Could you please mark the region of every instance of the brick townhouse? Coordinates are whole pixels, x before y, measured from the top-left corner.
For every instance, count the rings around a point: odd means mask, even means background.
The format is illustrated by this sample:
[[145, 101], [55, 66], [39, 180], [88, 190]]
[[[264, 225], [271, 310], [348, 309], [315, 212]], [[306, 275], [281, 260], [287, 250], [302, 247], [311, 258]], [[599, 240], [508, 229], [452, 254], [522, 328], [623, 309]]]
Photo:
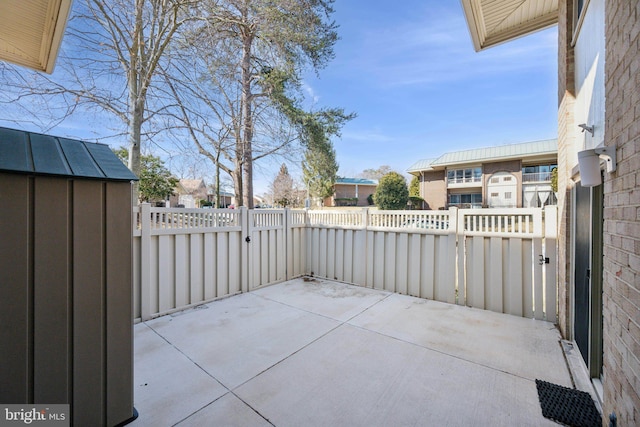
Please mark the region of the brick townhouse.
[[[461, 0], [475, 49], [481, 50], [550, 26], [558, 24], [558, 120], [559, 254], [558, 258], [559, 326], [563, 335], [577, 346], [603, 408], [603, 423], [609, 425], [609, 417], [615, 413], [618, 425], [640, 425], [640, 93], [640, 3], [636, 0], [555, 0], [497, 1]], [[595, 171], [587, 167], [586, 158], [595, 159]]]

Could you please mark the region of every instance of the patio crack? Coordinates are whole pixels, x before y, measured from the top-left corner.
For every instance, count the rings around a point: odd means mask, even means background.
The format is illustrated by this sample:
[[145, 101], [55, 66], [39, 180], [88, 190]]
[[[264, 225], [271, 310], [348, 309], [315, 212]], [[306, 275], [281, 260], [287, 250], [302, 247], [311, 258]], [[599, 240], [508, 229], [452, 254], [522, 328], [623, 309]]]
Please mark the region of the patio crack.
[[266, 297], [261, 295], [257, 295], [260, 297], [306, 313], [316, 315], [339, 322], [336, 326], [328, 330], [311, 341], [264, 369], [249, 379], [240, 384], [230, 391], [236, 390], [251, 381], [295, 355], [328, 335], [344, 325], [353, 326], [348, 323], [350, 321], [383, 301], [393, 295], [390, 293], [383, 298], [366, 307], [366, 308], [346, 320], [342, 321], [328, 316], [306, 310], [275, 300]]
[[535, 378], [529, 378], [525, 376], [516, 374], [512, 372], [469, 359], [434, 348], [423, 345], [390, 335], [358, 325], [349, 324], [349, 326], [365, 331], [369, 332], [407, 344], [416, 347], [443, 355], [449, 357], [494, 371], [506, 374], [510, 376], [535, 383]]
[[[202, 366], [194, 360], [183, 351], [171, 342], [150, 325], [144, 323], [147, 327], [179, 353], [192, 363], [195, 366], [215, 381], [227, 391], [217, 398], [189, 414], [172, 426], [178, 425], [199, 412], [218, 401], [228, 394], [231, 394], [243, 403], [254, 412], [272, 426], [275, 426], [271, 421], [251, 405], [234, 392], [234, 390], [242, 385], [242, 384], [232, 389], [228, 387], [219, 380]], [[256, 378], [254, 377], [250, 379]]]

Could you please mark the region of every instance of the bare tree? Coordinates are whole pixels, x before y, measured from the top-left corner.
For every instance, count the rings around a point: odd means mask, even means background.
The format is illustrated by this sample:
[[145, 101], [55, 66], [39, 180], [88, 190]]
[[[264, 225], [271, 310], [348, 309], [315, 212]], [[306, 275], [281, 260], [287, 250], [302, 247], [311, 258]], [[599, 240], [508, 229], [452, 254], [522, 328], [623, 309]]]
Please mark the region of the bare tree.
[[[336, 27], [330, 19], [333, 0], [298, 0], [275, 2], [268, 0], [202, 0], [198, 23], [190, 27], [190, 34], [186, 35], [184, 46], [198, 49], [198, 56], [206, 68], [194, 67], [207, 73], [192, 74], [189, 67], [173, 63], [170, 75], [173, 82], [172, 95], [181, 100], [173, 118], [182, 122], [201, 153], [233, 178], [236, 195], [244, 206], [253, 207], [253, 167], [256, 160], [278, 152], [300, 138], [298, 132], [284, 124], [292, 122], [284, 107], [283, 98], [293, 102], [293, 95], [299, 91], [301, 71], [309, 66], [319, 71], [333, 55], [333, 45], [337, 39]], [[191, 56], [189, 64], [200, 61]], [[198, 106], [191, 104], [196, 99]]]
[[288, 170], [285, 164], [283, 163], [277, 175], [272, 183], [271, 188], [273, 196], [273, 200], [275, 204], [283, 207], [287, 207], [295, 204], [296, 198], [296, 193], [294, 187], [294, 183], [293, 179], [289, 174]]
[[385, 175], [393, 171], [389, 165], [383, 165], [376, 169], [371, 168], [363, 170], [359, 175], [359, 177], [367, 179], [379, 180]]
[[[12, 95], [5, 94], [5, 100], [20, 102], [34, 96], [50, 99], [55, 97], [55, 105], [61, 106], [58, 110], [50, 112], [59, 122], [79, 111], [103, 111], [117, 117], [127, 130], [129, 151], [128, 166], [136, 175], [140, 173], [141, 138], [143, 125], [159, 112], [154, 108], [149, 109], [150, 94], [161, 63], [177, 31], [186, 20], [191, 19], [190, 10], [197, 0], [84, 0], [75, 2], [56, 72], [52, 77], [4, 66], [3, 74]], [[31, 111], [33, 115], [43, 113]]]
[[[175, 142], [185, 152], [189, 152], [193, 143], [198, 153], [210, 160], [216, 170], [216, 182], [220, 182], [220, 170], [233, 179], [236, 200], [242, 202], [246, 182], [243, 178], [243, 165], [245, 161], [242, 125], [242, 104], [240, 90], [232, 59], [232, 52], [217, 57], [210, 54], [216, 47], [218, 35], [213, 32], [209, 35], [200, 39], [193, 35], [179, 44], [180, 55], [174, 55], [170, 64], [164, 72], [167, 94], [172, 104], [164, 112], [168, 121], [164, 126], [173, 133]], [[298, 134], [290, 125], [289, 121], [265, 96], [255, 100], [253, 109], [252, 156], [249, 160], [253, 163], [267, 156], [278, 155], [285, 158], [297, 153], [292, 144], [298, 140]]]

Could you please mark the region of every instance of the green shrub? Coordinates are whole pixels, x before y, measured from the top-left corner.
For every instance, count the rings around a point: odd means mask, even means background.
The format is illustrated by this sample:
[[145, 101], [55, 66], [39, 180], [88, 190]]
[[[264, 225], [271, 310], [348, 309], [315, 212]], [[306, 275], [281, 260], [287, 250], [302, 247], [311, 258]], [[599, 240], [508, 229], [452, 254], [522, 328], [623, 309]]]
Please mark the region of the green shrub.
[[421, 197], [417, 196], [409, 196], [408, 205], [409, 209], [412, 210], [417, 210], [422, 209], [422, 204], [424, 201]]
[[374, 200], [377, 207], [382, 210], [400, 210], [406, 208], [409, 194], [405, 178], [397, 172], [390, 172], [382, 177], [380, 180], [374, 196]]
[[358, 198], [334, 198], [335, 205], [338, 206], [357, 206]]

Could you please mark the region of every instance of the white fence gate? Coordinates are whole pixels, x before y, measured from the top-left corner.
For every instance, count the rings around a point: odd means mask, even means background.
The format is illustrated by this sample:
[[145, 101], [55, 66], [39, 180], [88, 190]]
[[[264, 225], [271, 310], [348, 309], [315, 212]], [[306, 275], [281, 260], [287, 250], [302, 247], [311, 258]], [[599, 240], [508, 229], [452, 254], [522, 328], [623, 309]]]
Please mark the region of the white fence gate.
[[488, 310], [507, 313], [530, 318], [545, 319], [552, 322], [556, 321], [557, 288], [556, 283], [556, 247], [557, 207], [548, 205], [544, 210], [540, 209], [502, 209], [460, 210], [458, 217], [458, 281], [459, 303]]
[[439, 211], [330, 211], [221, 209], [215, 210], [154, 208], [144, 204], [134, 210], [134, 298], [136, 318], [147, 319], [215, 299], [308, 274], [378, 289], [533, 318], [556, 321], [555, 257], [556, 245], [556, 208], [534, 209], [478, 209]]

